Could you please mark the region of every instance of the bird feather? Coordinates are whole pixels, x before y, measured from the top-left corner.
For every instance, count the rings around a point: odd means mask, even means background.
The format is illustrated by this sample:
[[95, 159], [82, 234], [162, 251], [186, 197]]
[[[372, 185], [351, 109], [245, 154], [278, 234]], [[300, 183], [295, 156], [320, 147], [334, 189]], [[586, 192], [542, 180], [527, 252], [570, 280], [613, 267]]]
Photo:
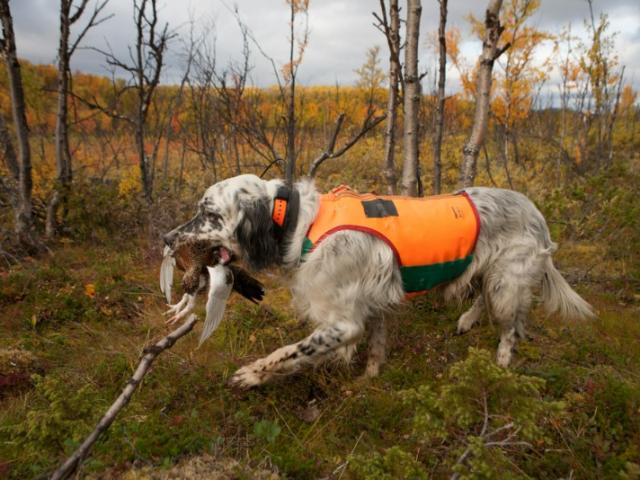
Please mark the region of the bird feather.
[[172, 251], [169, 247], [165, 247], [164, 251], [164, 255], [160, 270], [160, 288], [168, 303], [170, 303], [172, 298], [172, 293], [173, 275], [176, 264], [176, 261]]
[[233, 288], [233, 274], [230, 269], [221, 264], [219, 264], [214, 267], [206, 266], [210, 276], [209, 283], [209, 290], [206, 308], [206, 316], [205, 321], [199, 342], [199, 346], [211, 335], [219, 325], [223, 317], [227, 301]]

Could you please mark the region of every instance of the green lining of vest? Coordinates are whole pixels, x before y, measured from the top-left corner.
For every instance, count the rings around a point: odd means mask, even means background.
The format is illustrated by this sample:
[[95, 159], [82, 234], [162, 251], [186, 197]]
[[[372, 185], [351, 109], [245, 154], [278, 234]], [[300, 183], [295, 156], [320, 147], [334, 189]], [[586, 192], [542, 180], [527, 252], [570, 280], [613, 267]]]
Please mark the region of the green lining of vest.
[[473, 259], [473, 255], [468, 255], [467, 257], [451, 261], [428, 265], [420, 266], [401, 266], [400, 269], [404, 291], [408, 293], [428, 290], [438, 285], [452, 280], [460, 276], [466, 269]]
[[310, 253], [314, 246], [312, 242], [309, 238], [305, 236], [304, 240], [302, 245], [301, 258], [304, 262], [304, 257], [306, 257], [306, 255]]
[[[451, 261], [428, 265], [412, 266], [401, 266], [400, 269], [404, 291], [407, 293], [418, 292], [431, 289], [438, 285], [452, 280], [458, 277], [464, 272], [471, 262], [473, 258], [472, 253], [464, 258]], [[301, 257], [303, 262], [306, 255], [310, 253], [314, 246], [310, 239], [305, 237], [302, 247]]]

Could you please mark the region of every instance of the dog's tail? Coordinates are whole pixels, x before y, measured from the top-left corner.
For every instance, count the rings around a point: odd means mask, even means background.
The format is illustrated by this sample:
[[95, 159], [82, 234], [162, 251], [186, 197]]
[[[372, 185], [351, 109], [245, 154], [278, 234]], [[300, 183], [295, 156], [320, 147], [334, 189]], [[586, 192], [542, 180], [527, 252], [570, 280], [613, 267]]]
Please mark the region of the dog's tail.
[[575, 292], [555, 267], [550, 254], [545, 260], [542, 294], [545, 310], [550, 314], [557, 312], [565, 319], [580, 319], [595, 318], [592, 306]]

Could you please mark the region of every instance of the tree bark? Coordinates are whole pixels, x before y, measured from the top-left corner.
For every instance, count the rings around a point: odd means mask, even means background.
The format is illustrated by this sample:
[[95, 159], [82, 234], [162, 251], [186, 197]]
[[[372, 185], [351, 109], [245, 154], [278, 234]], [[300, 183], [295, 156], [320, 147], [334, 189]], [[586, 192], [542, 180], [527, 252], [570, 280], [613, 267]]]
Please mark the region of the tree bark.
[[421, 0], [407, 0], [407, 43], [405, 53], [405, 72], [404, 79], [405, 83], [404, 100], [404, 156], [402, 176], [402, 195], [416, 196], [420, 194], [419, 179], [419, 152], [418, 148], [419, 134], [418, 116], [420, 99], [420, 80], [418, 72], [418, 62], [419, 28], [421, 12]]
[[483, 145], [487, 129], [492, 78], [492, 71], [495, 60], [509, 47], [509, 43], [502, 48], [498, 48], [499, 38], [504, 28], [500, 23], [499, 16], [502, 0], [490, 0], [485, 15], [485, 31], [482, 52], [480, 56], [476, 87], [476, 102], [474, 118], [471, 134], [463, 149], [463, 158], [459, 180], [459, 187], [464, 188], [473, 185], [477, 171], [477, 160], [479, 152]]
[[18, 142], [19, 170], [19, 203], [17, 211], [15, 228], [19, 241], [27, 246], [33, 246], [35, 239], [33, 228], [32, 188], [32, 177], [31, 154], [29, 142], [29, 130], [26, 115], [26, 110], [20, 64], [17, 56], [13, 23], [9, 4], [9, 0], [0, 0], [0, 20], [2, 24], [3, 37], [0, 46], [6, 63], [9, 82], [9, 88], [12, 106], [12, 113]]
[[387, 30], [386, 25], [385, 7], [384, 0], [381, 0], [381, 5], [385, 26], [384, 32], [389, 46], [389, 90], [387, 106], [387, 119], [385, 131], [384, 162], [384, 176], [387, 187], [387, 194], [395, 194], [397, 181], [395, 167], [396, 128], [397, 124], [397, 114], [399, 95], [400, 70], [401, 66], [399, 61], [400, 41], [400, 21], [398, 0], [390, 0], [389, 11], [389, 16], [390, 20]]
[[60, 15], [60, 36], [58, 52], [58, 64], [57, 109], [55, 135], [55, 150], [57, 181], [56, 190], [51, 200], [47, 217], [46, 233], [47, 237], [53, 236], [56, 228], [56, 208], [59, 201], [63, 204], [63, 217], [66, 215], [67, 201], [72, 175], [70, 153], [68, 138], [68, 105], [69, 77], [69, 45], [71, 0], [61, 0]]
[[294, 53], [295, 39], [294, 35], [296, 7], [294, 1], [290, 1], [290, 61], [289, 65], [291, 70], [291, 74], [289, 88], [289, 95], [287, 109], [287, 144], [286, 153], [287, 157], [286, 162], [286, 183], [290, 186], [294, 183], [296, 158], [295, 143], [296, 128], [295, 105], [296, 69], [294, 65]]
[[57, 227], [56, 217], [59, 203], [62, 205], [62, 220], [66, 219], [68, 208], [68, 197], [71, 191], [72, 177], [72, 161], [69, 144], [68, 105], [68, 99], [71, 88], [71, 81], [70, 60], [80, 42], [91, 28], [112, 17], [108, 16], [98, 19], [99, 15], [109, 0], [101, 0], [96, 6], [86, 25], [80, 31], [74, 41], [70, 41], [71, 28], [82, 16], [90, 0], [80, 0], [72, 14], [73, 0], [60, 0], [60, 34], [58, 50], [57, 97], [57, 108], [55, 134], [56, 182], [55, 190], [50, 200], [45, 230], [47, 238], [53, 236]]
[[0, 115], [0, 152], [1, 152], [6, 166], [12, 179], [17, 183], [19, 180], [20, 170], [14, 146], [8, 128], [2, 115]]
[[444, 127], [445, 88], [446, 78], [446, 32], [447, 6], [448, 0], [439, 0], [440, 8], [440, 15], [438, 35], [439, 49], [439, 66], [438, 81], [437, 102], [435, 116], [435, 128], [433, 144], [434, 166], [432, 189], [433, 194], [437, 195], [441, 193], [441, 178], [442, 174], [441, 155], [441, 151]]

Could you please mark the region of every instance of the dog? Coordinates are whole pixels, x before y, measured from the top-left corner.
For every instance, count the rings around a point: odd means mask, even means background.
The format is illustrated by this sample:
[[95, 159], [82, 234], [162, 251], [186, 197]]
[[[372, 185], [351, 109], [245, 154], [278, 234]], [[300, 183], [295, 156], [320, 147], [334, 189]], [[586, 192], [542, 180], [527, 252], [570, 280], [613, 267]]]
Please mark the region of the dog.
[[[388, 243], [365, 231], [341, 230], [328, 236], [303, 258], [302, 253], [306, 235], [318, 214], [320, 198], [312, 180], [304, 179], [288, 189], [282, 180], [265, 180], [253, 175], [241, 175], [218, 182], [208, 188], [199, 203], [196, 216], [163, 236], [167, 247], [174, 249], [182, 242], [197, 241], [207, 242], [226, 263], [242, 261], [256, 272], [277, 265], [290, 278], [293, 301], [297, 311], [313, 323], [315, 330], [301, 341], [279, 348], [269, 355], [239, 369], [230, 379], [230, 385], [241, 388], [251, 388], [269, 381], [336, 358], [350, 359], [359, 340], [370, 329], [368, 357], [364, 376], [376, 377], [385, 359], [386, 328], [384, 315], [403, 301], [405, 294], [397, 256]], [[476, 210], [479, 226], [472, 259], [461, 274], [441, 287], [446, 300], [467, 298], [472, 291], [478, 292], [471, 307], [457, 321], [457, 333], [465, 333], [477, 323], [484, 312], [500, 326], [500, 339], [497, 351], [497, 364], [509, 366], [518, 337], [522, 337], [536, 287], [542, 286], [542, 301], [548, 313], [558, 312], [562, 317], [579, 319], [593, 317], [592, 307], [572, 289], [553, 264], [552, 255], [558, 246], [552, 241], [544, 217], [527, 197], [515, 191], [473, 186], [460, 192], [468, 197]]]

